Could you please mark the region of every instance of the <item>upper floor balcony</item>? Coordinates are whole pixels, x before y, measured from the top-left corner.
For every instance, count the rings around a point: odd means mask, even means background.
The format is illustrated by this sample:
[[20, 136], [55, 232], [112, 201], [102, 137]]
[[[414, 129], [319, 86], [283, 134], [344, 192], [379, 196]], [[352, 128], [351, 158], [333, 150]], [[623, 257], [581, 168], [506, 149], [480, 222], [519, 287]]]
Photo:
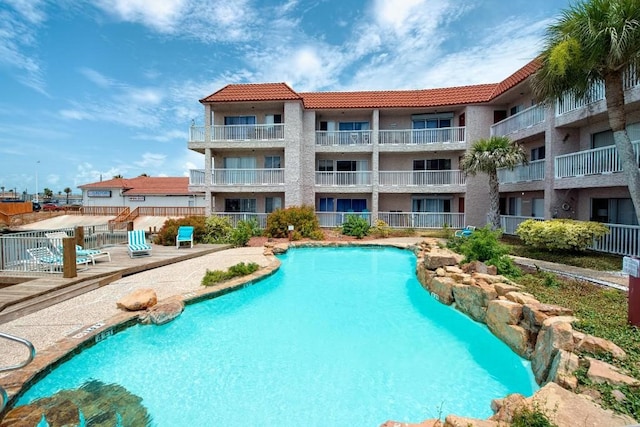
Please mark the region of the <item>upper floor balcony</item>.
[[406, 187], [429, 186], [460, 186], [465, 185], [465, 173], [459, 170], [418, 170], [414, 171], [379, 171], [379, 187]]
[[357, 145], [371, 145], [372, 130], [350, 130], [348, 131], [316, 131], [316, 137], [315, 144], [319, 146], [334, 146]]
[[371, 186], [371, 179], [372, 171], [315, 171], [315, 185], [325, 187], [348, 187], [367, 186]]
[[[284, 168], [277, 169], [218, 169], [212, 170], [212, 174], [210, 186], [263, 186], [284, 185]], [[189, 186], [200, 186], [207, 187], [204, 169], [192, 169], [190, 172]]]
[[[461, 145], [466, 143], [466, 138], [465, 127], [447, 127], [443, 128], [415, 129], [393, 130], [379, 130], [379, 143], [382, 145], [418, 145], [441, 144], [448, 144]], [[464, 146], [458, 148], [464, 150]]]
[[512, 170], [505, 168], [498, 169], [498, 179], [500, 184], [529, 182], [534, 181], [543, 181], [545, 177], [545, 159], [530, 162], [526, 165], [519, 165], [513, 168]]
[[235, 141], [263, 141], [284, 140], [284, 124], [249, 124], [245, 125], [224, 125], [202, 126], [190, 126], [189, 142], [195, 142]]
[[[615, 146], [604, 147], [576, 152], [555, 157], [555, 178], [564, 178], [577, 177], [591, 175], [598, 175], [609, 174], [617, 172], [622, 172], [622, 168], [617, 150]], [[636, 164], [640, 164], [640, 140], [633, 143]]]
[[537, 124], [544, 122], [546, 109], [543, 105], [534, 105], [507, 118], [491, 126], [490, 131], [491, 136], [504, 136], [526, 129], [530, 128]]

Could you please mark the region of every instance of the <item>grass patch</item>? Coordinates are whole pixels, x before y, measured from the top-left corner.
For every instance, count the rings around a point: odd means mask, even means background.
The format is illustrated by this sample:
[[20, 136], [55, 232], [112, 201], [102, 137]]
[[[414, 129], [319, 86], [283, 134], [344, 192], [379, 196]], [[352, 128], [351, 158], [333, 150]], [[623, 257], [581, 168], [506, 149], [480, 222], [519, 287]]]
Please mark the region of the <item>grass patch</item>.
[[256, 271], [260, 268], [258, 264], [254, 263], [244, 264], [246, 263], [242, 262], [230, 267], [227, 271], [217, 270], [207, 270], [201, 282], [202, 286], [211, 286], [223, 281], [242, 276], [248, 275]]
[[570, 251], [549, 251], [526, 246], [518, 237], [502, 235], [501, 242], [509, 247], [509, 254], [511, 255], [552, 262], [601, 271], [620, 271], [622, 268], [622, 257], [615, 255], [602, 253], [591, 251], [580, 252]]

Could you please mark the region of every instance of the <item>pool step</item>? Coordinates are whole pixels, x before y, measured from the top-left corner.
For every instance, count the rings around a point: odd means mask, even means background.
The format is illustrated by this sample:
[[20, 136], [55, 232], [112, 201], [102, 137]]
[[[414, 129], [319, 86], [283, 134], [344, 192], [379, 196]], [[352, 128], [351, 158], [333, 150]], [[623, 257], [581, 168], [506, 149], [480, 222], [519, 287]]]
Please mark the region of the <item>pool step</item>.
[[121, 274], [114, 274], [104, 277], [91, 279], [51, 291], [7, 306], [0, 313], [0, 324], [8, 322], [51, 306], [99, 288], [121, 278]]

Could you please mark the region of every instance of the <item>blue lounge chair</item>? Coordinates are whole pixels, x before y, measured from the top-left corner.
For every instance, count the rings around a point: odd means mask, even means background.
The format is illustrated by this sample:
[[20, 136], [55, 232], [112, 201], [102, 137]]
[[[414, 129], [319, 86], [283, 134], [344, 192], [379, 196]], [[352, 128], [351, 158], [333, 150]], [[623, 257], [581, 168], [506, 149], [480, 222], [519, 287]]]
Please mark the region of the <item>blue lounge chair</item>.
[[[47, 247], [39, 247], [35, 248], [27, 249], [27, 251], [35, 263], [37, 270], [45, 270], [51, 272], [60, 272], [63, 268], [63, 257], [56, 255]], [[76, 265], [84, 265], [86, 270], [91, 259], [85, 257], [76, 257]]]
[[457, 230], [455, 233], [455, 237], [467, 237], [471, 235], [475, 231], [476, 227], [474, 226], [468, 226], [461, 230]]
[[[80, 258], [88, 258], [94, 266], [96, 258], [101, 258], [106, 257], [111, 262], [111, 257], [109, 252], [98, 249], [84, 249], [81, 245], [76, 245], [76, 256]], [[49, 240], [57, 255], [61, 257], [63, 252], [62, 243], [62, 239], [69, 237], [66, 232], [62, 231], [63, 232], [57, 232], [45, 233], [45, 235]]]
[[181, 242], [189, 242], [191, 248], [193, 248], [194, 236], [194, 226], [179, 226], [176, 238], [176, 248], [180, 248]]
[[128, 232], [128, 252], [130, 257], [133, 258], [139, 256], [147, 256], [151, 255], [152, 247], [146, 243], [146, 239], [144, 230], [133, 230]]

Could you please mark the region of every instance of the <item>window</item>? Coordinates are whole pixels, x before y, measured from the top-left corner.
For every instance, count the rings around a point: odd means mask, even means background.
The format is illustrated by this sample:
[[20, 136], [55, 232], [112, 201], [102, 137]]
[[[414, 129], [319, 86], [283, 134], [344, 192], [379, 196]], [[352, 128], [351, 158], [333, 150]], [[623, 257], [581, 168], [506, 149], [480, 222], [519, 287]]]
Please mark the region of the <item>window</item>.
[[418, 197], [414, 197], [412, 200], [412, 212], [451, 212], [451, 199]]
[[342, 131], [352, 131], [369, 130], [369, 122], [340, 122], [339, 125], [339, 130]]
[[318, 160], [318, 171], [325, 172], [331, 172], [334, 170], [333, 165], [333, 160], [320, 159], [322, 160]]
[[281, 167], [281, 160], [280, 156], [265, 156], [264, 168], [267, 169], [280, 169]]
[[282, 115], [280, 114], [267, 114], [269, 115], [265, 115], [265, 124], [281, 124], [282, 122]]
[[451, 141], [451, 133], [450, 129], [439, 131], [435, 131], [435, 129], [448, 128], [452, 126], [453, 113], [439, 113], [435, 114], [411, 115], [412, 123], [412, 142], [416, 144], [422, 144], [442, 142], [447, 142]]
[[319, 211], [324, 212], [333, 212], [334, 210], [334, 199], [332, 198], [320, 198], [319, 203]]
[[265, 200], [265, 213], [270, 213], [274, 212], [274, 211], [282, 208], [282, 201], [281, 197], [266, 197]]
[[249, 184], [256, 183], [256, 175], [255, 170], [257, 166], [256, 158], [252, 157], [227, 157], [223, 159], [224, 167], [224, 180], [219, 184]]
[[531, 216], [533, 217], [544, 218], [544, 199], [542, 198], [533, 198], [532, 201], [532, 212]]
[[[616, 145], [615, 144], [612, 130], [608, 130], [603, 132], [593, 133], [591, 139], [592, 139], [591, 144], [593, 149], [603, 147]], [[635, 141], [640, 140], [640, 122], [627, 125], [627, 132], [631, 141]]]
[[635, 210], [632, 202], [630, 198], [602, 198], [600, 199], [592, 199], [592, 208], [591, 217], [593, 221], [595, 221], [616, 224], [633, 225], [637, 225], [637, 218], [635, 214]]
[[224, 116], [224, 123], [226, 127], [224, 137], [228, 140], [244, 140], [254, 138], [254, 127], [250, 125], [256, 125], [256, 116]]
[[256, 213], [256, 199], [243, 199], [236, 198], [232, 199], [225, 199], [225, 212], [243, 212]]
[[512, 116], [518, 113], [524, 109], [523, 105], [519, 105], [511, 107], [510, 112], [510, 116]]
[[531, 152], [530, 161], [540, 160], [545, 159], [545, 148], [546, 147], [543, 146], [532, 149], [531, 148]]
[[367, 204], [366, 203], [366, 199], [337, 199], [337, 212], [361, 212], [366, 209]]
[[433, 174], [435, 173], [426, 173], [423, 171], [447, 171], [451, 170], [451, 159], [427, 159], [425, 160], [413, 160], [413, 167], [414, 173], [413, 175], [414, 185], [425, 185], [429, 184], [434, 185], [445, 185], [451, 183], [451, 174], [447, 172]]

